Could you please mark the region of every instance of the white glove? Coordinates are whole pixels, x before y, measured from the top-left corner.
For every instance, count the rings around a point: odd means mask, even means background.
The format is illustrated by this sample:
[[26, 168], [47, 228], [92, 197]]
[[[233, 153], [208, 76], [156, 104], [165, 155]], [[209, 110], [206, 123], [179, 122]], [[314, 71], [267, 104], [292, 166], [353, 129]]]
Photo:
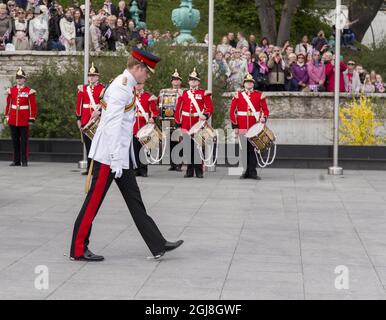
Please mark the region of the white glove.
[[112, 173], [115, 173], [115, 178], [117, 179], [121, 177], [123, 172], [122, 165], [122, 161], [120, 160], [113, 160], [111, 163], [111, 169]]

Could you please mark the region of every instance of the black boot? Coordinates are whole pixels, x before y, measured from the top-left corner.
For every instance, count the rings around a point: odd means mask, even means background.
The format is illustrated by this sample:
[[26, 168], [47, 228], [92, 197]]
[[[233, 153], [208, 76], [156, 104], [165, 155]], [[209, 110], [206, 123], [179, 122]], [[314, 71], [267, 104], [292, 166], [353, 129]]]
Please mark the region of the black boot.
[[81, 257], [71, 257], [71, 260], [78, 261], [96, 262], [99, 262], [104, 260], [104, 257], [100, 255], [96, 255], [93, 253], [87, 248], [85, 251], [83, 256]]
[[12, 162], [9, 166], [13, 167], [16, 166], [21, 166], [21, 163], [19, 162]]
[[194, 176], [194, 167], [192, 165], [188, 165], [188, 167], [186, 173], [184, 177], [186, 178], [190, 178]]
[[250, 176], [246, 173], [243, 173], [240, 177], [240, 179], [248, 179], [249, 177]]
[[177, 248], [182, 245], [184, 241], [183, 240], [179, 240], [175, 242], [172, 242], [166, 241], [165, 246], [165, 251], [171, 251]]
[[159, 259], [167, 252], [174, 250], [183, 244], [184, 241], [183, 240], [179, 240], [175, 242], [171, 242], [167, 241], [166, 242], [164, 246], [164, 250], [163, 251], [156, 254], [154, 254], [154, 259], [158, 260]]

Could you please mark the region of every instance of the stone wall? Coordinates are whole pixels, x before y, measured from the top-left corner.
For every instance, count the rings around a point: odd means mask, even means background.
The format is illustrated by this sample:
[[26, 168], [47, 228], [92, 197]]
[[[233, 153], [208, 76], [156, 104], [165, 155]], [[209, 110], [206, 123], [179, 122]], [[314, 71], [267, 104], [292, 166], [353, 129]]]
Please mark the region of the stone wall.
[[[270, 110], [270, 119], [333, 119], [334, 103], [334, 93], [317, 93], [311, 92], [307, 93], [299, 92], [265, 92]], [[386, 94], [371, 94], [370, 97], [374, 98], [375, 103], [380, 105], [386, 108]], [[345, 93], [340, 95], [340, 100], [341, 104], [351, 101], [354, 97], [350, 94]], [[227, 99], [226, 103], [230, 106], [230, 101], [233, 97], [235, 93], [225, 93], [223, 96]]]
[[[268, 92], [266, 93], [271, 114], [269, 125], [275, 133], [280, 144], [302, 144], [329, 145], [332, 141], [332, 137], [334, 98], [333, 93]], [[59, 66], [66, 64], [71, 59], [78, 56], [82, 56], [82, 53], [50, 52], [24, 51], [8, 52], [0, 52], [0, 113], [3, 112], [5, 104], [5, 90], [11, 83], [19, 66], [23, 67], [29, 75], [38, 71], [51, 60]], [[386, 107], [386, 94], [373, 94], [376, 103], [381, 105], [382, 109]], [[226, 105], [229, 106], [234, 93], [224, 93], [225, 101]], [[343, 93], [340, 98], [343, 103], [353, 98], [349, 95]], [[385, 126], [377, 129], [380, 134], [386, 134]], [[104, 53], [104, 55], [115, 56], [111, 53]], [[92, 57], [96, 53], [91, 53]]]
[[[69, 53], [62, 51], [16, 51], [14, 52], [0, 51], [0, 113], [4, 112], [5, 100], [5, 91], [15, 79], [15, 74], [19, 67], [21, 67], [25, 70], [27, 74], [33, 74], [41, 70], [45, 64], [52, 62], [60, 67], [63, 66], [72, 59], [82, 57], [84, 53], [80, 52]], [[111, 56], [116, 55], [113, 53], [102, 53], [102, 55]], [[101, 55], [91, 51], [90, 56]]]
[[[267, 99], [270, 112], [270, 117], [268, 126], [273, 130], [277, 138], [278, 144], [319, 145], [330, 145], [333, 140], [334, 93], [313, 93], [291, 92], [265, 92]], [[382, 108], [386, 108], [386, 94], [371, 94], [375, 104]], [[348, 102], [354, 97], [348, 94], [341, 94], [341, 104]], [[376, 134], [386, 136], [386, 127], [385, 125], [376, 129]], [[229, 106], [234, 93], [227, 93], [223, 95], [227, 98], [225, 103]], [[381, 122], [385, 122], [383, 118]]]
[[73, 53], [71, 54], [61, 51], [56, 52], [52, 51], [18, 51], [12, 52], [0, 51], [0, 77], [5, 77], [10, 78], [14, 77], [17, 70], [20, 65], [28, 74], [34, 73], [40, 70], [44, 65], [50, 61], [53, 61], [59, 65], [66, 63], [69, 59], [74, 57], [81, 56], [83, 53]]

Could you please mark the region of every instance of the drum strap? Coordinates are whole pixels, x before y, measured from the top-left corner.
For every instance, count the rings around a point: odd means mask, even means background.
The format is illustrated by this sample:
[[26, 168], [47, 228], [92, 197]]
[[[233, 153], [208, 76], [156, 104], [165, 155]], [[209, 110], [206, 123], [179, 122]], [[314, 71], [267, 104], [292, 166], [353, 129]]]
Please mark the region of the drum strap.
[[92, 94], [91, 91], [90, 86], [87, 86], [87, 91], [90, 101], [92, 108], [95, 109], [96, 104]]
[[194, 96], [190, 90], [187, 91], [188, 96], [192, 102], [196, 110], [199, 115], [199, 116], [203, 116], [203, 114], [199, 107], [197, 102]]
[[251, 101], [249, 97], [246, 93], [247, 92], [243, 91], [242, 94], [243, 97], [247, 103], [249, 107], [252, 111], [255, 117], [257, 122], [259, 122], [260, 118], [260, 112], [257, 112]]
[[149, 120], [149, 116], [147, 112], [146, 113], [141, 103], [140, 104], [140, 100], [136, 97], [136, 103], [139, 110], [142, 114], [144, 117], [146, 121], [147, 124]]

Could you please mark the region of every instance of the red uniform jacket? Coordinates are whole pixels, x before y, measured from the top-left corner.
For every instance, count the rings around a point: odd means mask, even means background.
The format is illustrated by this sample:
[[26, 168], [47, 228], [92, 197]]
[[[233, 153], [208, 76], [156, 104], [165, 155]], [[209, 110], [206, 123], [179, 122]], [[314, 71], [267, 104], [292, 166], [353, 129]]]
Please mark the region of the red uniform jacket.
[[[92, 114], [95, 109], [92, 107], [87, 89], [88, 85], [78, 85], [78, 91], [76, 107], [76, 115], [78, 120], [81, 120], [81, 127], [85, 126], [89, 121]], [[97, 109], [99, 105], [101, 96], [105, 87], [103, 84], [98, 83], [94, 86], [90, 86], [91, 93], [94, 99], [96, 106], [95, 108]]]
[[[335, 67], [331, 64], [333, 63], [329, 63], [327, 64], [326, 65], [326, 82], [327, 82], [326, 86], [327, 92], [334, 92], [335, 88]], [[340, 64], [340, 92], [344, 93], [345, 91], [345, 84], [344, 79], [343, 72], [346, 71], [347, 67], [345, 63], [341, 61]]]
[[[141, 93], [136, 92], [136, 97], [140, 102], [144, 110], [147, 114], [150, 120], [150, 118], [158, 117], [159, 113], [157, 106], [157, 97], [153, 96], [148, 92], [144, 91]], [[136, 135], [141, 128], [147, 124], [146, 120], [142, 113], [139, 109], [137, 105], [136, 108], [136, 119], [133, 130], [133, 135]]]
[[[195, 125], [199, 120], [199, 116], [196, 109], [188, 95], [188, 90], [185, 90], [182, 95], [178, 99], [175, 112], [175, 120], [177, 124], [181, 126], [182, 130], [189, 131], [193, 125]], [[195, 90], [190, 90], [193, 94], [196, 100], [200, 110], [208, 119], [212, 114], [214, 110], [213, 103], [212, 104], [211, 94], [201, 89]]]
[[[241, 132], [245, 132], [257, 122], [256, 118], [242, 94], [242, 92], [237, 92], [235, 96], [232, 100], [230, 110], [230, 119], [232, 123], [232, 128], [239, 128]], [[256, 112], [260, 112], [259, 119], [263, 117], [268, 119], [269, 111], [267, 105], [266, 98], [262, 92], [256, 91], [252, 91], [251, 93], [247, 93], [252, 103], [256, 110]]]
[[12, 86], [14, 87], [9, 88], [7, 92], [8, 93], [5, 114], [8, 120], [8, 124], [14, 126], [28, 126], [29, 121], [34, 121], [36, 117], [37, 111], [36, 95], [36, 91], [24, 86], [19, 88], [16, 86]]

